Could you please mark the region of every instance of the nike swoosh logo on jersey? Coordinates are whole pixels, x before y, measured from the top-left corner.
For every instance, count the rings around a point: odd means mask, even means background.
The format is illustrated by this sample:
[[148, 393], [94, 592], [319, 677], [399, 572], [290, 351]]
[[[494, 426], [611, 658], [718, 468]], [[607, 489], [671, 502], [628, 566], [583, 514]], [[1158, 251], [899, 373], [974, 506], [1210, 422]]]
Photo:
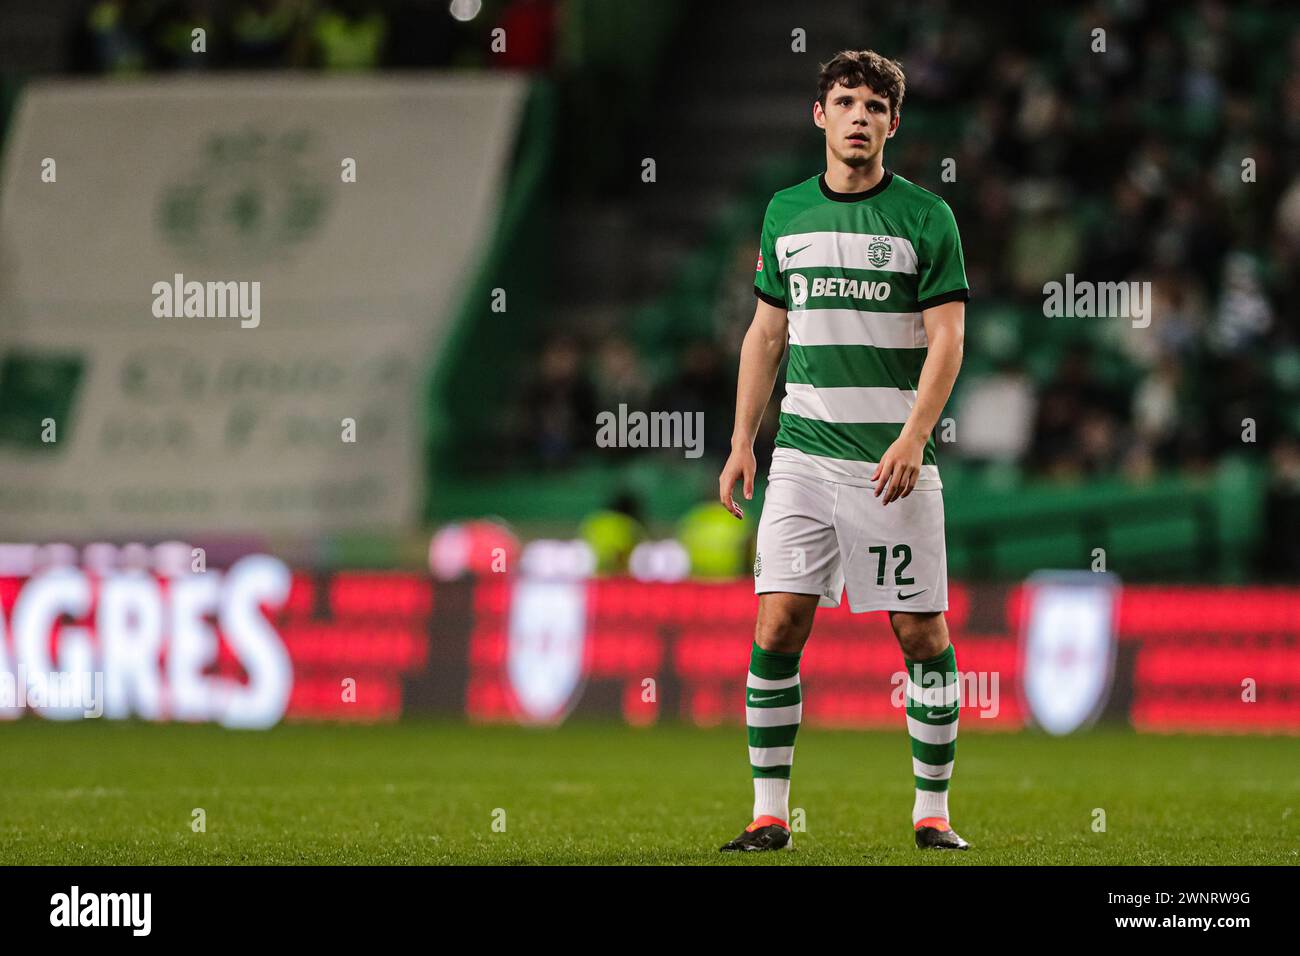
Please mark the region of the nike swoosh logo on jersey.
[[756, 703], [780, 699], [784, 695], [774, 695], [766, 697], [759, 697], [751, 696], [749, 699], [749, 703]]
[[911, 594], [904, 595], [900, 589], [897, 593], [897, 600], [907, 600], [920, 594], [928, 590], [928, 588], [925, 588]]
[[928, 719], [940, 719], [948, 717], [952, 715], [955, 711], [950, 709], [950, 710], [936, 712], [934, 711], [930, 711], [925, 714]]
[[789, 259], [796, 255], [800, 252], [810, 247], [813, 243], [810, 243], [798, 249], [791, 250], [787, 250], [785, 258]]
[[925, 770], [921, 770], [921, 775], [932, 778], [936, 778], [940, 777], [943, 773], [943, 769], [932, 772]]

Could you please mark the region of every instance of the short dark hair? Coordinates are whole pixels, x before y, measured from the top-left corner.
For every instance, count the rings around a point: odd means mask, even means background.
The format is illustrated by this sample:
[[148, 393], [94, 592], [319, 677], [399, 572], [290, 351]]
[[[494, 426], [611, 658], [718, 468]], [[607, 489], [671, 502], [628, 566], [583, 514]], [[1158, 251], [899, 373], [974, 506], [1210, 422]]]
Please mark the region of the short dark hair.
[[837, 83], [847, 88], [855, 88], [864, 84], [888, 99], [891, 109], [891, 117], [898, 117], [905, 93], [905, 78], [900, 62], [886, 58], [871, 50], [846, 50], [838, 53], [828, 62], [821, 65], [818, 83], [818, 101], [824, 109], [828, 92]]

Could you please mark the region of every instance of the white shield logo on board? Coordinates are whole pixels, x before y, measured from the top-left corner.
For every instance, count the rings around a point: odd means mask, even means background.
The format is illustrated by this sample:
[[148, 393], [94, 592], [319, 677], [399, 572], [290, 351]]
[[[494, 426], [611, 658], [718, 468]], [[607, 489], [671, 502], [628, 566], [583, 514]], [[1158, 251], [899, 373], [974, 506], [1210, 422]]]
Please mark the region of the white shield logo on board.
[[1022, 636], [1023, 690], [1031, 715], [1044, 730], [1055, 735], [1067, 734], [1090, 724], [1103, 711], [1112, 685], [1116, 652], [1115, 615], [1119, 594], [1118, 580], [1111, 574], [1086, 572], [1046, 572], [1034, 575], [1026, 582], [1026, 603]]
[[523, 578], [514, 584], [510, 609], [506, 670], [523, 721], [531, 723], [557, 723], [563, 720], [580, 696], [579, 690], [584, 674], [585, 629], [586, 625], [585, 584], [579, 581], [564, 581]]

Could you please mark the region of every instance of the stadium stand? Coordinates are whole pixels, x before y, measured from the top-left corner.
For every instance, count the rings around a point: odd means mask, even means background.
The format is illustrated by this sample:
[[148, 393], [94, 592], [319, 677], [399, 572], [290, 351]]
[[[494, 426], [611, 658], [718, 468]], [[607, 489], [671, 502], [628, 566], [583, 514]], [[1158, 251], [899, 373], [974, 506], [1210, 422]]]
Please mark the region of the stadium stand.
[[[213, 27], [213, 69], [526, 68], [534, 78], [492, 244], [469, 278], [431, 388], [426, 518], [431, 522], [487, 513], [571, 534], [583, 516], [629, 493], [649, 526], [667, 530], [709, 494], [728, 434], [738, 341], [751, 312], [750, 269], [761, 210], [770, 193], [818, 168], [820, 143], [805, 114], [817, 60], [858, 36], [898, 57], [910, 76], [902, 127], [887, 164], [949, 200], [962, 230], [972, 288], [965, 366], [950, 407], [958, 440], [939, 450], [949, 502], [954, 573], [996, 575], [1080, 556], [1065, 529], [1100, 528], [1153, 576], [1260, 580], [1300, 572], [1300, 69], [1300, 14], [1282, 4], [1205, 2], [1171, 11], [1148, 4], [1064, 6], [1030, 22], [1008, 7], [931, 2], [924, 18], [841, 0], [799, 14], [809, 53], [758, 29], [782, 3], [648, 4], [489, 2], [471, 23], [456, 23], [418, 3], [252, 1], [232, 4], [110, 1], [49, 4], [12, 17], [0, 43], [0, 116], [28, 75], [191, 68], [175, 47], [174, 24], [200, 16]], [[595, 411], [619, 403], [705, 413], [706, 456], [695, 462], [670, 452], [632, 457], [587, 441]], [[1043, 316], [1043, 283], [1069, 272], [1094, 281], [1151, 281], [1155, 333], [1137, 335], [1122, 319], [1057, 320]], [[505, 23], [531, 39], [500, 59], [486, 53], [490, 28]], [[484, 293], [509, 286], [511, 335], [505, 337]], [[1105, 27], [1111, 54], [1096, 58], [1084, 40], [1095, 23]], [[645, 157], [656, 160], [655, 182], [642, 181]], [[488, 394], [475, 387], [487, 376], [502, 385]], [[758, 439], [769, 449], [774, 413]], [[950, 158], [957, 180], [940, 176]]]
[[[998, 571], [1070, 556], [1068, 547], [1048, 554], [1010, 525], [978, 517], [989, 500], [1060, 518], [1030, 523], [1059, 544], [1061, 525], [1123, 527], [1155, 549], [1145, 564], [1153, 573], [1291, 575], [1300, 429], [1300, 357], [1296, 287], [1300, 254], [1300, 31], [1295, 14], [1269, 5], [1198, 5], [1166, 21], [1144, 6], [1063, 9], [1028, 26], [1009, 8], [971, 9], [939, 3], [940, 17], [870, 14], [873, 43], [896, 52], [911, 76], [901, 132], [890, 148], [889, 165], [948, 198], [961, 225], [972, 287], [966, 364], [949, 410], [959, 424], [956, 442], [941, 451], [954, 537], [996, 541], [1023, 556]], [[564, 259], [554, 264], [548, 325], [537, 351], [550, 359], [527, 367], [515, 402], [505, 404], [488, 440], [509, 451], [495, 460], [563, 470], [576, 516], [585, 496], [629, 483], [642, 489], [650, 517], [666, 521], [709, 492], [713, 470], [661, 456], [661, 469], [680, 473], [673, 496], [615, 454], [537, 427], [538, 396], [545, 393], [545, 419], [571, 434], [616, 395], [656, 408], [705, 410], [711, 460], [726, 450], [737, 345], [752, 310], [750, 275], [757, 224], [770, 192], [817, 169], [820, 145], [805, 115], [813, 60], [765, 48], [733, 6], [720, 3], [690, 20], [671, 41], [672, 68], [659, 77], [655, 128], [633, 138], [618, 186], [562, 182], [568, 212], [556, 224]], [[1156, 329], [1139, 334], [1121, 319], [1046, 319], [1042, 285], [1069, 272], [1093, 281], [1151, 281]], [[807, 14], [808, 36], [825, 36], [831, 23], [867, 25], [865, 5], [831, 3]], [[1118, 56], [1090, 60], [1083, 25], [1103, 22]], [[1253, 557], [1243, 569], [1232, 555], [1201, 565], [1224, 544], [1211, 528], [1227, 529]], [[1154, 537], [1141, 518], [1203, 529]], [[639, 182], [640, 155], [657, 159], [656, 183]], [[1244, 158], [1252, 159], [1257, 179], [1241, 189]], [[723, 101], [688, 93], [714, 82]], [[956, 183], [941, 180], [944, 159], [955, 160]], [[774, 413], [759, 438], [760, 451], [771, 446]], [[453, 511], [473, 504], [454, 495], [443, 500]], [[1227, 495], [1232, 509], [1208, 518]], [[955, 94], [978, 89], [973, 106]], [[631, 259], [644, 269], [609, 268]], [[953, 559], [976, 573], [978, 561]]]

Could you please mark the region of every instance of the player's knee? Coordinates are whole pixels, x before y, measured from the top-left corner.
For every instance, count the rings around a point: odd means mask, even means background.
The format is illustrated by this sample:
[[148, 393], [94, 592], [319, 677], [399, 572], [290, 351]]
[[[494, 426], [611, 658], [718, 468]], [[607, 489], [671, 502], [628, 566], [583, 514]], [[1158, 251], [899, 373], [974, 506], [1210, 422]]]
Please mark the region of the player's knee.
[[757, 625], [755, 639], [758, 646], [764, 650], [780, 653], [799, 653], [806, 642], [811, 625], [808, 615], [799, 608], [779, 605], [761, 607]]
[[778, 624], [764, 628], [760, 628], [756, 635], [756, 642], [761, 649], [772, 652], [790, 654], [799, 653], [802, 649], [804, 643], [792, 626], [783, 627]]
[[927, 660], [937, 656], [945, 650], [949, 642], [947, 631], [941, 614], [937, 612], [933, 614], [912, 614], [898, 613], [891, 615], [891, 621], [901, 649], [906, 658], [910, 660]]

